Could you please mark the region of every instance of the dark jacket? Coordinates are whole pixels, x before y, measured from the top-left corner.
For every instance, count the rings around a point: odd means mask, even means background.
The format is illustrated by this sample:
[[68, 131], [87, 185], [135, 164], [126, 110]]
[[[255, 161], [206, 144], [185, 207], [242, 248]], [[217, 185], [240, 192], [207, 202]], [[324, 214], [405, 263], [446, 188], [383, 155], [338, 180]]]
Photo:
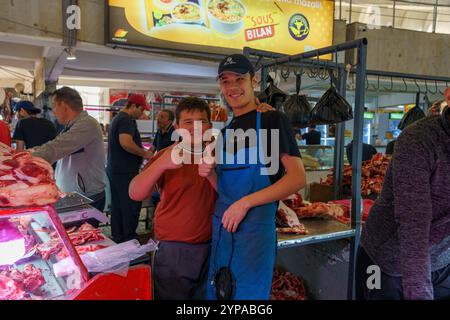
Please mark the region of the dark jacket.
[[402, 132], [395, 145], [395, 151], [387, 171], [381, 195], [372, 208], [362, 232], [361, 244], [373, 261], [387, 274], [402, 277], [403, 294], [405, 299], [433, 299], [433, 289], [430, 272], [438, 270], [450, 264], [450, 121], [445, 117], [450, 116], [450, 111], [445, 115], [427, 117], [415, 123]]

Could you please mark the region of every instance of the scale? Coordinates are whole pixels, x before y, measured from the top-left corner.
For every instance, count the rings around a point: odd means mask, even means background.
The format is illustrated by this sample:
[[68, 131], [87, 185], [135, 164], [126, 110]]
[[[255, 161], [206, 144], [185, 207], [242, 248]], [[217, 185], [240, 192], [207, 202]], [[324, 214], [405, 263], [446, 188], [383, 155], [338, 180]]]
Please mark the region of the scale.
[[68, 222], [69, 223], [80, 221], [84, 221], [92, 218], [102, 223], [108, 223], [109, 221], [108, 217], [103, 213], [89, 205], [94, 202], [93, 200], [84, 196], [77, 192], [73, 192], [71, 193], [67, 193], [65, 197], [61, 199], [54, 205], [63, 224], [67, 226]]
[[89, 198], [86, 197], [77, 192], [73, 192], [71, 193], [67, 193], [65, 197], [59, 199], [54, 205], [55, 209], [59, 212], [63, 212], [68, 210], [67, 209], [73, 210], [76, 206], [77, 207], [88, 205], [94, 202], [94, 201]]

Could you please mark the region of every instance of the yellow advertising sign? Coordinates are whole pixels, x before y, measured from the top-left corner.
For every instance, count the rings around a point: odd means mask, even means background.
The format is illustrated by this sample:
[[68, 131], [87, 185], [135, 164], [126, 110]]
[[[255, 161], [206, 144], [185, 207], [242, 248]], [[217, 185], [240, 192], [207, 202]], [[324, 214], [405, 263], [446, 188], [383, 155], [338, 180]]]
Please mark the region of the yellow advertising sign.
[[246, 46], [258, 49], [286, 54], [295, 54], [331, 45], [333, 34], [334, 1], [329, 0], [179, 0], [109, 0], [109, 43], [116, 43], [143, 46], [154, 46], [184, 49], [194, 51], [204, 51], [211, 52], [211, 48], [216, 48], [242, 50]]

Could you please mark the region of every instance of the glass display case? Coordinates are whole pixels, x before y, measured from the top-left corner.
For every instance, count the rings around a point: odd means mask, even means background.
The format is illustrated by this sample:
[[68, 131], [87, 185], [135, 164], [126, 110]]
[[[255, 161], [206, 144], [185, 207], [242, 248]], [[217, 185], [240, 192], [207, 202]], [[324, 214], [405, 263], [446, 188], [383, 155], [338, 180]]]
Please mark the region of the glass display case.
[[334, 146], [316, 145], [299, 145], [299, 148], [305, 168], [308, 170], [318, 170], [322, 169], [324, 170], [328, 170], [334, 166]]
[[[43, 207], [41, 208], [33, 208], [6, 210], [0, 210], [0, 300], [33, 300], [68, 299], [80, 289], [88, 280], [89, 276], [67, 235], [65, 230], [53, 207]], [[63, 269], [55, 267], [63, 259], [70, 268]]]

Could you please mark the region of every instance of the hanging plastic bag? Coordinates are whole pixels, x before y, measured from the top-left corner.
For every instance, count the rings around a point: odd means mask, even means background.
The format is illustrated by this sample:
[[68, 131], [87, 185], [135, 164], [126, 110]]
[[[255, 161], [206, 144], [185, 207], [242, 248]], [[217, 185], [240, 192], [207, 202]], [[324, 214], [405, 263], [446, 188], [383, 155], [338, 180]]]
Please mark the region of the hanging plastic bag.
[[419, 107], [418, 102], [419, 98], [417, 97], [420, 96], [420, 91], [416, 96], [416, 106], [411, 109], [405, 114], [404, 115], [399, 124], [398, 127], [399, 130], [404, 130], [406, 127], [419, 120], [426, 117], [426, 116], [422, 109]]
[[277, 87], [274, 85], [274, 81], [269, 75], [267, 78], [267, 82], [269, 83], [268, 87], [261, 93], [257, 96], [261, 103], [266, 103], [270, 105], [276, 109], [277, 110], [279, 110], [282, 106], [287, 97], [286, 93], [285, 93]]
[[290, 96], [284, 104], [282, 110], [286, 115], [294, 127], [301, 128], [307, 127], [310, 120], [311, 114], [311, 106], [305, 95], [299, 95], [301, 84], [301, 75], [296, 75], [296, 94]]
[[331, 86], [319, 100], [313, 109], [311, 113], [311, 119], [310, 124], [317, 125], [326, 125], [333, 124], [346, 121], [353, 119], [353, 114], [351, 105], [338, 93], [333, 83], [332, 76], [330, 75], [331, 82]]

